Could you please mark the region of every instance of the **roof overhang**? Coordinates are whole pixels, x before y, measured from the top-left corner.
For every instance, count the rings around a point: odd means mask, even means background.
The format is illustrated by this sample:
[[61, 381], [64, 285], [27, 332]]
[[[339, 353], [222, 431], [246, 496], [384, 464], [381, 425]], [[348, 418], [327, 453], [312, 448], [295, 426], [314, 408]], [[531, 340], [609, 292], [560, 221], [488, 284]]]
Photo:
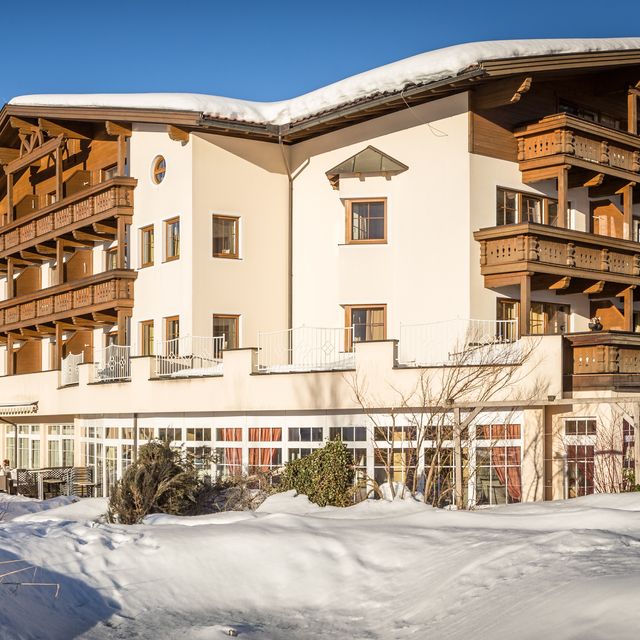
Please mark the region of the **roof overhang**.
[[17, 416], [32, 415], [38, 413], [38, 401], [30, 402], [0, 404], [0, 416]]

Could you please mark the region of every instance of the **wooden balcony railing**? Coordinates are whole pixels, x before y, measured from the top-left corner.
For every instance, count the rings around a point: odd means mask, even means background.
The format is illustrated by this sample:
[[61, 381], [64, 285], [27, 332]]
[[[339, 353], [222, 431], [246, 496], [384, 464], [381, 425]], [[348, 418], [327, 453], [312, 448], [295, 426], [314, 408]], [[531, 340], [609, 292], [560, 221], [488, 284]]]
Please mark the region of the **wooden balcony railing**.
[[569, 334], [565, 335], [564, 379], [565, 389], [572, 390], [640, 388], [640, 334], [614, 331]]
[[116, 215], [132, 216], [133, 210], [133, 191], [137, 182], [134, 178], [118, 177], [89, 187], [80, 192], [28, 214], [0, 227], [0, 259], [53, 239], [63, 234], [78, 230]]
[[555, 114], [520, 128], [514, 134], [518, 142], [518, 160], [522, 171], [538, 169], [554, 165], [567, 164], [600, 171], [624, 178], [631, 178], [640, 174], [640, 136], [607, 127], [566, 114]]
[[474, 233], [474, 238], [480, 242], [481, 275], [494, 276], [518, 272], [531, 272], [633, 285], [640, 285], [640, 243], [547, 225], [529, 223], [484, 228]]
[[0, 333], [33, 326], [76, 316], [94, 313], [116, 308], [131, 308], [133, 304], [133, 288], [136, 272], [129, 270], [114, 270], [48, 288], [22, 296], [0, 302]]

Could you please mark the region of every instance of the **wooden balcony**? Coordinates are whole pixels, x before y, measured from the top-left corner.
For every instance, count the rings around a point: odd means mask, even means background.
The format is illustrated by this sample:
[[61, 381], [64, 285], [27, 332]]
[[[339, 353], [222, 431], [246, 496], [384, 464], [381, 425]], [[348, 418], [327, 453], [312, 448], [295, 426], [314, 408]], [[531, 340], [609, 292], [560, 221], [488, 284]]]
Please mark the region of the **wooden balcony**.
[[34, 330], [39, 338], [55, 331], [53, 323], [62, 321], [77, 324], [76, 328], [97, 326], [117, 323], [117, 311], [133, 307], [134, 280], [137, 276], [136, 272], [131, 270], [113, 270], [40, 290], [26, 295], [0, 302], [0, 335], [18, 331], [30, 337], [36, 337], [26, 330]]
[[[122, 218], [122, 224], [130, 224], [133, 211], [133, 191], [137, 182], [134, 178], [118, 177], [89, 187], [71, 196], [22, 216], [0, 228], [0, 264], [5, 263], [8, 258], [13, 257], [28, 263], [49, 260], [55, 255], [55, 240], [62, 238], [76, 246], [84, 244], [91, 246], [96, 242], [116, 239], [117, 225], [109, 224], [112, 218]], [[39, 205], [39, 199], [33, 195], [32, 207]]]
[[480, 266], [487, 286], [497, 286], [517, 283], [509, 281], [511, 274], [539, 274], [564, 279], [564, 286], [560, 283], [549, 288], [560, 290], [569, 288], [572, 278], [595, 283], [599, 282], [626, 285], [640, 285], [640, 243], [632, 241], [546, 225], [530, 223], [523, 223], [482, 229], [474, 233], [474, 238], [480, 242]]
[[636, 181], [640, 173], [640, 137], [632, 133], [610, 128], [566, 114], [555, 114], [515, 130], [514, 134], [518, 143], [518, 159], [524, 182], [533, 182], [537, 180], [555, 177], [554, 171], [561, 166], [572, 166], [595, 171], [629, 181]]
[[564, 386], [566, 391], [591, 390], [640, 390], [640, 334], [624, 332], [607, 331], [569, 334], [564, 337]]

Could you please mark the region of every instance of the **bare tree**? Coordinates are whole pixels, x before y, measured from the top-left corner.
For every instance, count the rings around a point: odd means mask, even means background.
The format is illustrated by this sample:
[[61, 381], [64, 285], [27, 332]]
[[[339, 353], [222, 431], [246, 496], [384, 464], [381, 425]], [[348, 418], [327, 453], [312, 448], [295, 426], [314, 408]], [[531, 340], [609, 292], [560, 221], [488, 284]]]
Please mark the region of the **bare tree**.
[[[424, 500], [435, 505], [450, 501], [460, 508], [466, 508], [463, 483], [470, 478], [469, 456], [464, 457], [463, 442], [468, 447], [472, 439], [470, 427], [481, 410], [496, 402], [501, 406], [507, 401], [514, 406], [525, 406], [534, 398], [540, 398], [545, 390], [545, 383], [532, 377], [534, 354], [538, 341], [534, 339], [510, 341], [496, 339], [490, 340], [469, 330], [462, 339], [456, 342], [445, 365], [420, 368], [413, 385], [406, 390], [390, 384], [376, 398], [369, 390], [368, 381], [355, 373], [348, 380], [356, 400], [373, 425], [375, 461], [384, 471], [384, 477], [394, 498], [398, 489], [416, 495], [421, 492]], [[372, 485], [375, 491], [379, 484], [373, 481]], [[401, 486], [395, 485], [398, 478]]]

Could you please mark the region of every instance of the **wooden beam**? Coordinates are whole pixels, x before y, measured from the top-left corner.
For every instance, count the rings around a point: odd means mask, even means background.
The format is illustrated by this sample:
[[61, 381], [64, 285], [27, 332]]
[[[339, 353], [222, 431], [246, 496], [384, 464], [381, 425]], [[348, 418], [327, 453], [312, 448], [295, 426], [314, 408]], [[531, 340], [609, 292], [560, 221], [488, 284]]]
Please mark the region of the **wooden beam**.
[[54, 335], [55, 333], [55, 326], [50, 325], [46, 324], [37, 324], [36, 326], [36, 330], [39, 334]]
[[11, 127], [20, 131], [32, 133], [35, 133], [39, 131], [39, 127], [37, 123], [32, 123], [22, 119], [14, 116], [10, 116], [9, 123]]
[[93, 233], [77, 230], [71, 232], [75, 240], [81, 241], [92, 242], [103, 242], [108, 239], [103, 236]]
[[56, 345], [55, 354], [55, 369], [60, 371], [61, 367], [63, 348], [63, 328], [62, 323], [55, 322], [55, 341]]
[[557, 180], [558, 204], [558, 227], [563, 228], [567, 227], [568, 192], [568, 166], [564, 165], [558, 169]]
[[19, 253], [21, 257], [25, 260], [33, 262], [40, 263], [50, 260], [50, 257], [34, 252], [25, 250], [21, 250]]
[[634, 300], [634, 287], [630, 287], [622, 294], [624, 308], [623, 327], [623, 331], [633, 332], [633, 322]]
[[63, 137], [56, 137], [35, 148], [30, 152], [6, 165], [5, 174], [14, 173], [34, 163], [40, 161], [40, 159], [55, 151], [57, 147], [59, 147], [63, 140]]
[[36, 244], [35, 248], [37, 252], [44, 255], [55, 256], [56, 254], [56, 247], [45, 244]]
[[103, 312], [92, 312], [92, 316], [96, 322], [96, 323], [103, 324], [111, 325], [116, 324], [117, 320], [116, 316], [107, 314]]
[[637, 91], [631, 88], [628, 93], [627, 116], [628, 123], [627, 129], [629, 133], [636, 134], [638, 133], [637, 129], [638, 117], [638, 95]]
[[64, 280], [64, 244], [63, 240], [59, 239], [56, 242], [56, 266], [55, 270], [56, 276], [56, 284], [63, 284]]
[[119, 123], [112, 121], [105, 121], [105, 128], [108, 135], [113, 136], [121, 136], [130, 137], [132, 134], [132, 126], [124, 123]]
[[58, 202], [62, 199], [64, 194], [63, 172], [62, 149], [59, 145], [55, 151], [55, 174], [56, 194], [56, 198]]
[[92, 226], [93, 230], [97, 233], [115, 235], [117, 231], [117, 227], [103, 223], [93, 223]]
[[520, 283], [520, 294], [519, 319], [520, 335], [528, 335], [530, 332], [530, 313], [531, 291], [531, 276], [527, 274], [521, 276]]
[[14, 277], [14, 264], [15, 260], [11, 257], [7, 259], [7, 298], [13, 298], [15, 290]]
[[117, 269], [126, 269], [125, 259], [126, 223], [125, 219], [122, 217], [117, 217], [117, 233], [116, 266]]
[[189, 141], [189, 131], [172, 125], [167, 125], [167, 131], [169, 136], [171, 140], [180, 142], [185, 143]]
[[14, 375], [14, 350], [13, 345], [14, 339], [12, 334], [7, 334], [6, 359], [6, 369], [7, 375]]
[[27, 328], [23, 328], [19, 329], [20, 334], [26, 338], [42, 338], [42, 336], [38, 331]]
[[582, 293], [589, 294], [598, 294], [602, 292], [604, 288], [605, 284], [605, 280], [600, 280], [589, 286], [584, 289]]
[[550, 285], [549, 288], [551, 290], [563, 290], [568, 288], [571, 282], [571, 277], [567, 276], [558, 280]]
[[624, 187], [622, 192], [623, 208], [624, 221], [623, 224], [623, 239], [632, 239], [633, 227], [633, 184], [629, 184]]
[[521, 97], [530, 90], [532, 83], [533, 78], [530, 76], [524, 79], [510, 100], [512, 104], [520, 101]]
[[84, 126], [74, 122], [70, 125], [67, 123], [63, 124], [42, 118], [38, 118], [38, 124], [42, 130], [46, 132], [51, 138], [59, 135], [63, 135], [68, 138], [75, 139], [84, 140], [92, 138], [91, 132], [86, 125]]
[[626, 187], [631, 186], [636, 186], [636, 182], [617, 178], [608, 177], [601, 185], [590, 187], [588, 194], [590, 198], [600, 198], [615, 195], [622, 195]]
[[124, 309], [118, 309], [117, 312], [117, 344], [120, 346], [124, 346], [126, 343], [126, 321], [127, 315]]
[[5, 165], [18, 158], [19, 156], [19, 150], [17, 149], [1, 147], [0, 150], [0, 165]]

